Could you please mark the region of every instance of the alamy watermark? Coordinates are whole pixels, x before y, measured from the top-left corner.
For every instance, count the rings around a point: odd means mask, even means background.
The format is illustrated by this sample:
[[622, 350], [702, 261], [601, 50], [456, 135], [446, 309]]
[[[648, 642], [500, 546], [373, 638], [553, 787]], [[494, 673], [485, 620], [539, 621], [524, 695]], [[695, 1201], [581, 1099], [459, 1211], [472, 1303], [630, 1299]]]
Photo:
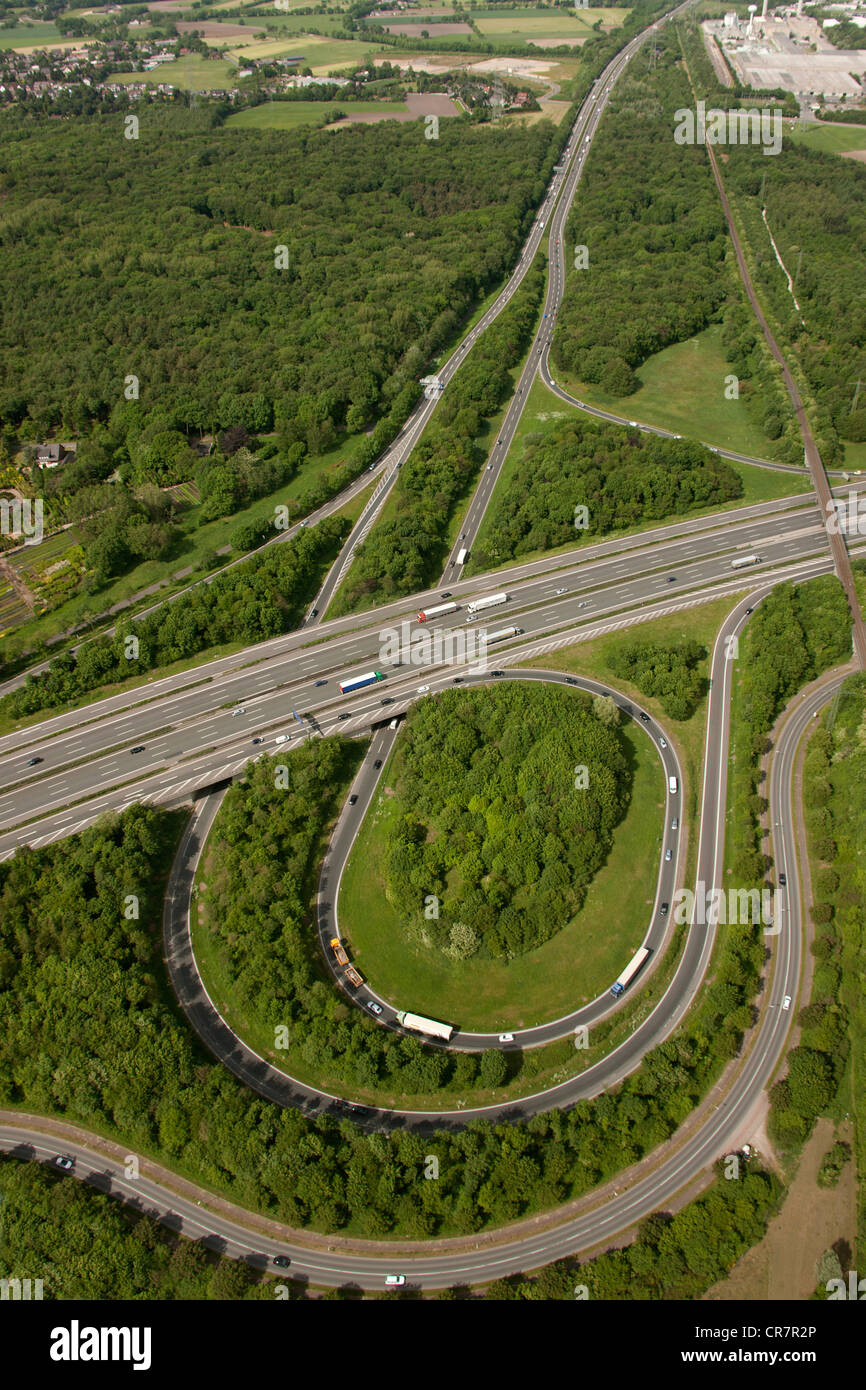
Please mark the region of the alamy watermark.
[[866, 535], [866, 499], [862, 498], [855, 490], [849, 489], [847, 501], [839, 499], [829, 499], [826, 504], [827, 519], [826, 528], [829, 534]]
[[379, 635], [379, 660], [384, 663], [389, 661], [396, 665], [423, 666], [447, 663], [473, 663], [472, 674], [485, 674], [487, 667], [487, 629], [458, 629], [412, 630], [409, 621], [402, 621], [399, 630], [395, 627], [383, 629]]
[[674, 921], [678, 924], [711, 925], [764, 925], [764, 935], [777, 936], [781, 929], [777, 907], [783, 895], [771, 888], [733, 889], [708, 888], [700, 881], [694, 892], [689, 889], [678, 889], [673, 896], [672, 909]]
[[674, 114], [675, 123], [674, 140], [678, 145], [749, 145], [762, 146], [764, 155], [778, 155], [782, 148], [782, 122], [780, 109], [737, 109], [725, 110], [713, 108], [707, 111], [705, 101], [699, 100], [694, 111], [688, 108], [680, 108]]
[[13, 538], [22, 537], [26, 546], [40, 543], [43, 537], [43, 499], [16, 498], [11, 500], [3, 497], [0, 501], [0, 534]]

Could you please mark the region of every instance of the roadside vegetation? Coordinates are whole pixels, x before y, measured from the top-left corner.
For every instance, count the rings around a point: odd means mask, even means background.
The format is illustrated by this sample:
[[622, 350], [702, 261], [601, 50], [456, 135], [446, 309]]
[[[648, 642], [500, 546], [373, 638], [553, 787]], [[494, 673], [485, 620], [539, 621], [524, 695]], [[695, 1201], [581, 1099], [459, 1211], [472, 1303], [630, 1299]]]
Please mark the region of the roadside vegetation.
[[330, 516], [313, 528], [250, 559], [248, 563], [222, 574], [137, 621], [121, 617], [113, 636], [101, 636], [85, 643], [74, 653], [66, 653], [51, 660], [47, 673], [27, 677], [24, 683], [0, 699], [0, 717], [11, 720], [62, 705], [98, 688], [138, 677], [155, 675], [159, 669], [223, 644], [240, 641], [253, 643], [295, 628], [329, 564], [333, 561], [350, 526], [346, 521]]

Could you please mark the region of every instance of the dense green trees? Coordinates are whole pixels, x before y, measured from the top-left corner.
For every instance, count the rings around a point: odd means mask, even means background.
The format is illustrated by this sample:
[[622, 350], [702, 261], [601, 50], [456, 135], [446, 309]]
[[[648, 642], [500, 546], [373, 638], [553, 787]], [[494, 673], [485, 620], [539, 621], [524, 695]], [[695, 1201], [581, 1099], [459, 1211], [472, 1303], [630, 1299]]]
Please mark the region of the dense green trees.
[[706, 682], [697, 669], [698, 663], [706, 657], [706, 650], [693, 640], [666, 646], [639, 640], [622, 644], [611, 652], [607, 664], [614, 674], [631, 681], [643, 694], [658, 698], [666, 715], [677, 720], [687, 719], [693, 714], [698, 702], [705, 692]]
[[[339, 518], [326, 518], [319, 526], [301, 532], [291, 540], [273, 546], [243, 564], [196, 587], [136, 622], [129, 618], [120, 620], [113, 637], [100, 637], [81, 645], [77, 651], [53, 659], [47, 673], [28, 679], [0, 701], [0, 707], [14, 717], [46, 709], [106, 684], [142, 675], [224, 643], [253, 642], [278, 635], [296, 625], [327, 564], [334, 560], [349, 524]], [[127, 637], [138, 638], [138, 656], [127, 656]]]
[[[402, 915], [408, 934], [457, 960], [481, 952], [512, 958], [545, 942], [566, 924], [582, 904], [588, 884], [606, 858], [613, 832], [628, 804], [631, 786], [628, 765], [617, 731], [593, 717], [591, 698], [580, 693], [509, 682], [485, 690], [446, 691], [412, 709], [401, 739], [399, 773], [394, 790], [404, 820], [388, 846], [386, 869], [387, 897]], [[427, 920], [423, 906], [430, 893], [441, 899], [437, 920]]]
[[[183, 445], [176, 434], [239, 425], [258, 434], [275, 424], [286, 445], [300, 439], [311, 453], [325, 452], [347, 426], [357, 431], [376, 421], [514, 260], [560, 138], [548, 123], [499, 132], [445, 124], [437, 141], [424, 140], [422, 124], [385, 123], [331, 132], [268, 132], [201, 128], [210, 118], [153, 106], [144, 113], [140, 140], [124, 140], [121, 117], [21, 121], [5, 112], [0, 178], [4, 199], [0, 238], [3, 254], [0, 419], [31, 439], [55, 428], [80, 433], [131, 403], [158, 435], [137, 466], [164, 472]], [[137, 378], [139, 398], [130, 398], [130, 377]]]
[[692, 441], [662, 439], [580, 417], [560, 421], [548, 429], [525, 436], [524, 457], [494, 501], [492, 513], [473, 552], [473, 566], [480, 571], [536, 551], [579, 542], [585, 537], [596, 539], [619, 529], [712, 505], [717, 506], [742, 495], [742, 482], [732, 468], [711, 451]]

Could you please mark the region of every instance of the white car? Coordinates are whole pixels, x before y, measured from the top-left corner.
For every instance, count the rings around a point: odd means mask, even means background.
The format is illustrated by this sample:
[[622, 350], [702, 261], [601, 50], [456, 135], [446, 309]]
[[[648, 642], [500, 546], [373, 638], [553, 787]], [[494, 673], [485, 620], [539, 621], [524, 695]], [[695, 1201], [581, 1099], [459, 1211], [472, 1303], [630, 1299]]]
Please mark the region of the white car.
[[667, 747], [667, 743], [663, 736], [660, 736], [659, 741], [660, 747], [665, 748]]
[[391, 1274], [386, 1276], [385, 1282], [386, 1287], [400, 1287], [406, 1284], [406, 1277], [401, 1274]]
[[244, 714], [245, 712], [245, 707], [239, 707], [232, 711], [232, 717]]
[[555, 595], [560, 595], [566, 593], [568, 589], [562, 588], [558, 588], [554, 591]]
[[579, 608], [584, 608], [589, 606], [589, 602], [581, 602], [577, 605], [578, 607]]
[[668, 848], [665, 853], [665, 862], [670, 862], [672, 857], [672, 851]]
[[499, 1043], [509, 1043], [514, 1041], [514, 1034], [506, 1032], [499, 1035]]
[[66, 1155], [57, 1155], [54, 1160], [54, 1165], [58, 1168], [65, 1171], [71, 1170], [74, 1165], [74, 1159]]
[[421, 694], [422, 693], [427, 693], [430, 689], [430, 685], [423, 685], [417, 689], [417, 693]]
[[782, 1002], [782, 1007], [784, 1011], [790, 1009], [792, 998], [790, 995], [785, 995]]

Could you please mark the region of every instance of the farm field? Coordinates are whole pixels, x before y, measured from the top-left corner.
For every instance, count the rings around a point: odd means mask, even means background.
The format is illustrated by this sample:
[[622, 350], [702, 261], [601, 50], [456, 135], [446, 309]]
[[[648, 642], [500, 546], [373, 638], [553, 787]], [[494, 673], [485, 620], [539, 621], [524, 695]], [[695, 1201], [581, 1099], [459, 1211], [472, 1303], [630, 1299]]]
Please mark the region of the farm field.
[[310, 67], [314, 75], [326, 76], [331, 69], [361, 64], [369, 53], [382, 53], [382, 48], [375, 43], [344, 40], [331, 40], [326, 37], [302, 33], [294, 40], [289, 36], [233, 46], [228, 54], [240, 62], [250, 58], [287, 57], [297, 56], [305, 58], [305, 65]]
[[207, 60], [196, 54], [191, 54], [171, 63], [163, 64], [158, 68], [144, 72], [113, 73], [111, 81], [124, 84], [147, 83], [154, 85], [165, 82], [183, 90], [194, 92], [213, 89], [222, 89], [237, 84], [237, 64], [224, 60]]
[[302, 125], [319, 123], [328, 114], [334, 110], [336, 104], [350, 118], [357, 115], [371, 117], [376, 114], [384, 117], [389, 115], [409, 120], [410, 115], [404, 103], [394, 102], [341, 101], [337, 97], [333, 102], [297, 101], [268, 103], [238, 112], [230, 116], [225, 123], [227, 128], [289, 130]]
[[53, 23], [36, 23], [27, 25], [19, 24], [13, 29], [0, 31], [0, 49], [16, 49], [28, 47], [38, 48], [56, 41], [72, 46], [78, 46], [79, 40], [71, 41], [64, 39], [59, 30]]

